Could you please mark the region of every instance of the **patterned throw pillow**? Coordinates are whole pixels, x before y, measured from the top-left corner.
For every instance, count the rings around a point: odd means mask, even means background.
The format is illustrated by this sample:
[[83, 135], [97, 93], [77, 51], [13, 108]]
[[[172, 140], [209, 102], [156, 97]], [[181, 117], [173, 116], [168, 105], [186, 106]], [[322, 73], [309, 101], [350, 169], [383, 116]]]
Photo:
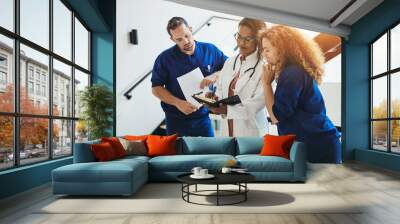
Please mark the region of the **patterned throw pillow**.
[[127, 140], [123, 138], [119, 138], [120, 141], [122, 145], [125, 150], [127, 155], [135, 155], [146, 156], [147, 154], [147, 150], [144, 141], [140, 140]]

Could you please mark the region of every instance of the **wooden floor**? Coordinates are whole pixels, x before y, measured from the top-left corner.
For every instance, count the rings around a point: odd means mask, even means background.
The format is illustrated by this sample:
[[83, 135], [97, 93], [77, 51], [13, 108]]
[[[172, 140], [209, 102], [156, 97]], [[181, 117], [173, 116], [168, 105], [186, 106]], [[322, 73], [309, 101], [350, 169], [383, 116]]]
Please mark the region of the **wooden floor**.
[[90, 224], [94, 223], [115, 224], [127, 224], [131, 223], [146, 224], [178, 224], [182, 223], [197, 224], [217, 224], [224, 223], [233, 224], [244, 223], [248, 224], [259, 223], [302, 223], [306, 224], [321, 223], [359, 223], [400, 224], [400, 174], [391, 172], [357, 163], [346, 163], [341, 165], [330, 165], [314, 164], [309, 166], [309, 173], [308, 182], [319, 184], [347, 201], [361, 201], [367, 204], [361, 213], [353, 214], [235, 214], [122, 214], [39, 214], [33, 213], [37, 208], [54, 200], [49, 184], [13, 197], [0, 202], [0, 223], [10, 224], [15, 223], [40, 224], [61, 223], [79, 223]]

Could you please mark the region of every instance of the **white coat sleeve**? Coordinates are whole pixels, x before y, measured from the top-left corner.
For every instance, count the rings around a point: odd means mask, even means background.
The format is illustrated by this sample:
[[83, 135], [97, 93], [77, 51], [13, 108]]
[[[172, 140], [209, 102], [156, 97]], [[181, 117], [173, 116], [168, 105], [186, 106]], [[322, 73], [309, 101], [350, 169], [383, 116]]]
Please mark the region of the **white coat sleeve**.
[[223, 67], [219, 72], [216, 82], [216, 90], [215, 95], [219, 98], [217, 99], [222, 99], [223, 97], [223, 86], [222, 82], [224, 79], [224, 77], [222, 76], [226, 75], [226, 71], [228, 66], [226, 61]]
[[[216, 90], [215, 95], [219, 98], [217, 99], [227, 98], [225, 97], [223, 92], [224, 84], [226, 85], [227, 84], [222, 82], [227, 79], [223, 76], [226, 76], [228, 73], [228, 67], [230, 67], [230, 59], [228, 59], [225, 63], [219, 74], [218, 78], [216, 82], [217, 89]], [[226, 118], [226, 115], [222, 114], [221, 115], [222, 118]]]
[[229, 119], [240, 119], [247, 120], [255, 117], [258, 112], [265, 107], [264, 92], [263, 94], [262, 82], [263, 81], [259, 80], [254, 93], [250, 98], [245, 99], [241, 99], [243, 103], [235, 105], [232, 106], [228, 105], [226, 118]]

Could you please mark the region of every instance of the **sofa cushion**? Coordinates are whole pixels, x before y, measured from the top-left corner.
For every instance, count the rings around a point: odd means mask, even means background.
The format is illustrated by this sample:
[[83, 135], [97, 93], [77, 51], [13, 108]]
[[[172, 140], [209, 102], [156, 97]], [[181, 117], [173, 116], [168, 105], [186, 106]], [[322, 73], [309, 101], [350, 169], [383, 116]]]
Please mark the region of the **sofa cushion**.
[[126, 156], [126, 157], [115, 160], [112, 162], [126, 162], [128, 163], [136, 160], [146, 162], [151, 158], [146, 156], [133, 155], [129, 155], [131, 156]]
[[239, 155], [235, 157], [238, 161], [241, 168], [247, 168], [249, 172], [292, 172], [293, 170], [293, 165], [292, 161], [289, 160], [282, 157], [272, 156], [249, 155]]
[[259, 154], [263, 146], [263, 138], [261, 137], [237, 137], [236, 140], [237, 144], [236, 147], [236, 155], [253, 154]]
[[177, 154], [191, 155], [208, 154], [217, 154], [234, 155], [235, 151], [235, 145], [234, 138], [228, 137], [182, 137], [180, 141], [181, 145], [177, 147], [178, 151]]
[[91, 145], [94, 144], [98, 144], [102, 141], [98, 140], [94, 140], [92, 141], [91, 141], [75, 143], [74, 151], [73, 156], [73, 162], [76, 163], [94, 162], [97, 160], [96, 159], [92, 151], [91, 150]]
[[52, 171], [53, 181], [62, 182], [128, 182], [132, 181], [132, 177], [134, 172], [142, 172], [144, 173], [140, 175], [149, 175], [143, 171], [147, 171], [146, 167], [147, 163], [144, 161], [137, 159], [130, 159], [130, 161], [124, 160], [119, 160], [104, 162], [80, 163], [72, 164], [60, 167]]
[[208, 155], [186, 155], [164, 156], [154, 157], [149, 160], [149, 170], [153, 172], [158, 171], [168, 172], [172, 171], [177, 172], [191, 172], [192, 167], [202, 167], [208, 169], [212, 172], [218, 171], [226, 164], [229, 159], [236, 159], [230, 155], [220, 155], [210, 154]]

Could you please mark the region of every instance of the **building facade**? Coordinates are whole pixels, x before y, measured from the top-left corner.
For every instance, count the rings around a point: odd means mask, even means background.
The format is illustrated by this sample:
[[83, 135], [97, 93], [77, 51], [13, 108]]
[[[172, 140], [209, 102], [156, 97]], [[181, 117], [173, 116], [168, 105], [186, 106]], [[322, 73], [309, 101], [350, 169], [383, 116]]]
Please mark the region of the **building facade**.
[[[47, 115], [49, 106], [49, 97], [53, 96], [53, 115], [61, 117], [72, 117], [72, 78], [71, 74], [72, 70], [66, 71], [60, 71], [55, 68], [53, 74], [53, 85], [52, 94], [49, 94], [49, 80], [51, 77], [49, 74], [49, 67], [46, 65], [33, 58], [26, 56], [25, 52], [21, 51], [20, 58], [20, 80], [21, 94], [26, 93], [27, 99], [30, 101], [34, 111], [45, 111], [43, 115]], [[9, 85], [14, 89], [13, 56], [13, 48], [5, 43], [0, 41], [0, 95], [10, 91]], [[54, 120], [54, 124], [58, 127], [58, 132], [57, 139], [53, 139], [56, 150], [60, 145], [68, 145], [70, 147], [72, 140], [72, 121], [60, 119], [58, 120]], [[21, 102], [21, 113], [28, 113], [32, 110], [26, 110]], [[80, 110], [78, 106], [76, 106], [76, 117], [79, 117]], [[76, 97], [75, 105], [80, 105], [79, 104], [79, 97]], [[79, 81], [75, 80], [75, 86], [79, 85]]]

